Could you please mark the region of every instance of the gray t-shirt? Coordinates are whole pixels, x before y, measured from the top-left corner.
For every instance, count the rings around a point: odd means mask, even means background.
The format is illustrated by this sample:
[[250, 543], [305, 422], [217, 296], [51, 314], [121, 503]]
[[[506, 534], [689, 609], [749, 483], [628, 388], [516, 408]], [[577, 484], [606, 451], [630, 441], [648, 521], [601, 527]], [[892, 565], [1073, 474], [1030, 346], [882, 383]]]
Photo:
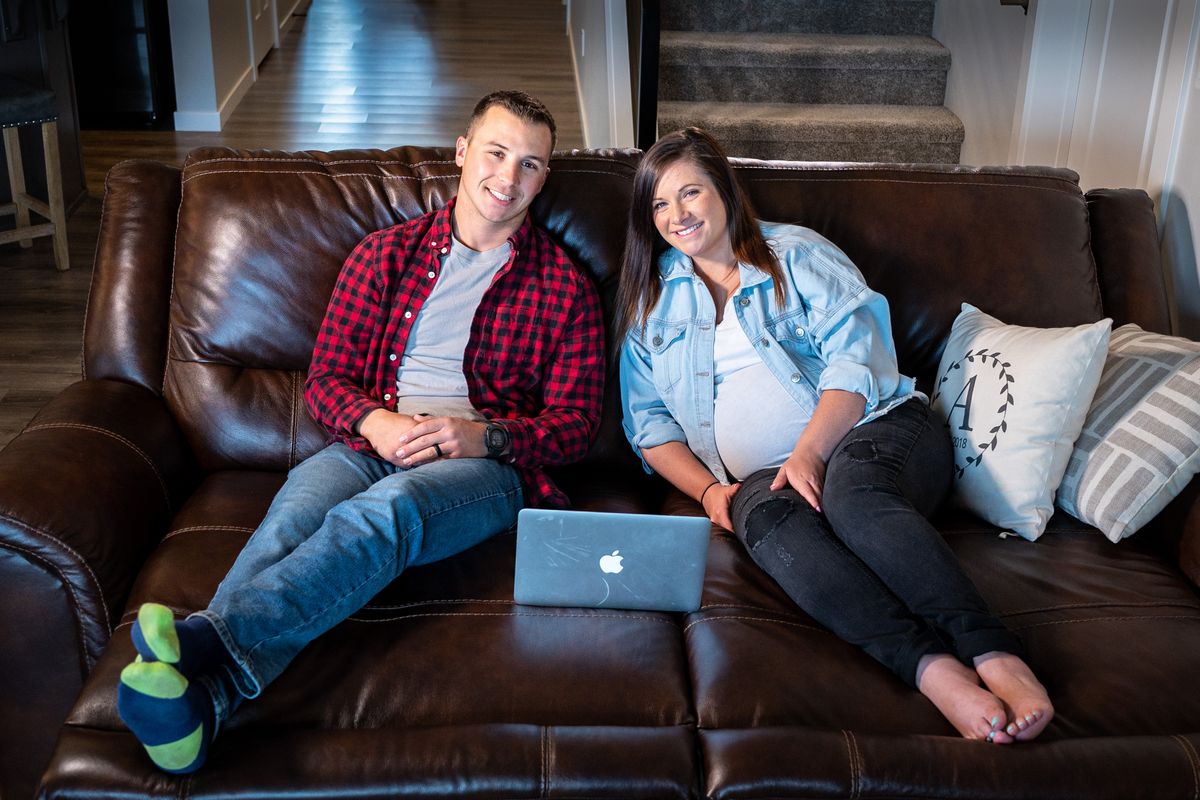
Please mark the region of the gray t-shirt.
[[463, 361], [472, 322], [481, 299], [497, 273], [508, 260], [510, 245], [506, 242], [498, 247], [484, 252], [475, 251], [454, 238], [450, 251], [444, 258], [436, 285], [422, 306], [412, 327], [398, 368], [396, 389], [398, 413], [444, 415], [480, 420], [483, 416], [469, 403], [467, 382], [463, 369]]

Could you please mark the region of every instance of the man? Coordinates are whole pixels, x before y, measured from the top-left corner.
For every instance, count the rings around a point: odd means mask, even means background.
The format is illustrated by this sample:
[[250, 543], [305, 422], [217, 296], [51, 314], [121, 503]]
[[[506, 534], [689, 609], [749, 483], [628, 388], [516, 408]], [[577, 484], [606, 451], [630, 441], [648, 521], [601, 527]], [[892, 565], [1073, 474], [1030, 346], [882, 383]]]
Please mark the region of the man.
[[446, 208], [367, 236], [347, 259], [333, 293], [308, 372], [305, 400], [312, 417], [333, 433], [336, 441], [292, 470], [265, 517], [206, 608], [177, 623], [165, 605], [143, 604], [131, 632], [139, 657], [122, 671], [118, 692], [119, 713], [159, 767], [174, 774], [198, 770], [218, 727], [244, 699], [256, 697], [308, 643], [356, 611], [408, 567], [447, 558], [513, 526], [522, 505], [565, 505], [566, 499], [541, 468], [581, 458], [597, 429], [603, 389], [603, 327], [595, 289], [527, 215], [527, 208], [544, 184], [555, 139], [555, 122], [539, 100], [510, 90], [482, 98], [455, 150], [461, 171], [458, 195]]

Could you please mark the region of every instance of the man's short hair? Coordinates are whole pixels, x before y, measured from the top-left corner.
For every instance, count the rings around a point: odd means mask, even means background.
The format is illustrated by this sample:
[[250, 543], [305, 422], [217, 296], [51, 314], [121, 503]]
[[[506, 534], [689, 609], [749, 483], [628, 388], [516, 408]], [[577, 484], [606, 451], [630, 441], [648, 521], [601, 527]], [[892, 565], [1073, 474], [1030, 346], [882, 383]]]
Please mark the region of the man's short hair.
[[490, 93], [479, 100], [474, 109], [468, 123], [466, 136], [469, 139], [477, 123], [491, 107], [496, 106], [503, 108], [519, 118], [529, 123], [545, 125], [550, 131], [553, 151], [557, 140], [556, 125], [552, 114], [540, 100], [524, 92], [516, 90], [502, 90]]

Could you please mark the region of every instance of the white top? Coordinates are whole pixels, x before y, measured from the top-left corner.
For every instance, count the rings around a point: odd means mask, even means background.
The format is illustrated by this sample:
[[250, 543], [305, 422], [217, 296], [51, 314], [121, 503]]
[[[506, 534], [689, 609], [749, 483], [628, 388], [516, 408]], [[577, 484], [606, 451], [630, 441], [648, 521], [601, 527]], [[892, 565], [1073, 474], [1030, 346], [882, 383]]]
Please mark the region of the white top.
[[472, 322], [480, 301], [500, 268], [507, 262], [510, 246], [508, 242], [485, 252], [476, 251], [455, 239], [443, 261], [437, 282], [421, 308], [411, 330], [397, 372], [397, 412], [410, 414], [446, 415], [478, 420], [484, 417], [470, 405], [463, 361]]
[[779, 383], [753, 347], [733, 310], [731, 294], [720, 323], [715, 326], [713, 370], [715, 398], [714, 432], [718, 452], [731, 478], [741, 481], [762, 468], [782, 466], [811, 417]]

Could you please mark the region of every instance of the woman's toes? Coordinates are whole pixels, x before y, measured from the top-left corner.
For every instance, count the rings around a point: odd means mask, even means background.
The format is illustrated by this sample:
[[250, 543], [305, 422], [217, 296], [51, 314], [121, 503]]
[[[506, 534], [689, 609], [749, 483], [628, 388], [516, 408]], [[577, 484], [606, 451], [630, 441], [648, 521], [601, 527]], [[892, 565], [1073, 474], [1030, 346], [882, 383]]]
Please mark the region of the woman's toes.
[[1053, 715], [1052, 711], [1042, 710], [1038, 709], [1031, 712], [1026, 715], [1025, 719], [1028, 720], [1026, 727], [1019, 731], [1015, 738], [1020, 741], [1027, 741], [1036, 737], [1045, 729]]

